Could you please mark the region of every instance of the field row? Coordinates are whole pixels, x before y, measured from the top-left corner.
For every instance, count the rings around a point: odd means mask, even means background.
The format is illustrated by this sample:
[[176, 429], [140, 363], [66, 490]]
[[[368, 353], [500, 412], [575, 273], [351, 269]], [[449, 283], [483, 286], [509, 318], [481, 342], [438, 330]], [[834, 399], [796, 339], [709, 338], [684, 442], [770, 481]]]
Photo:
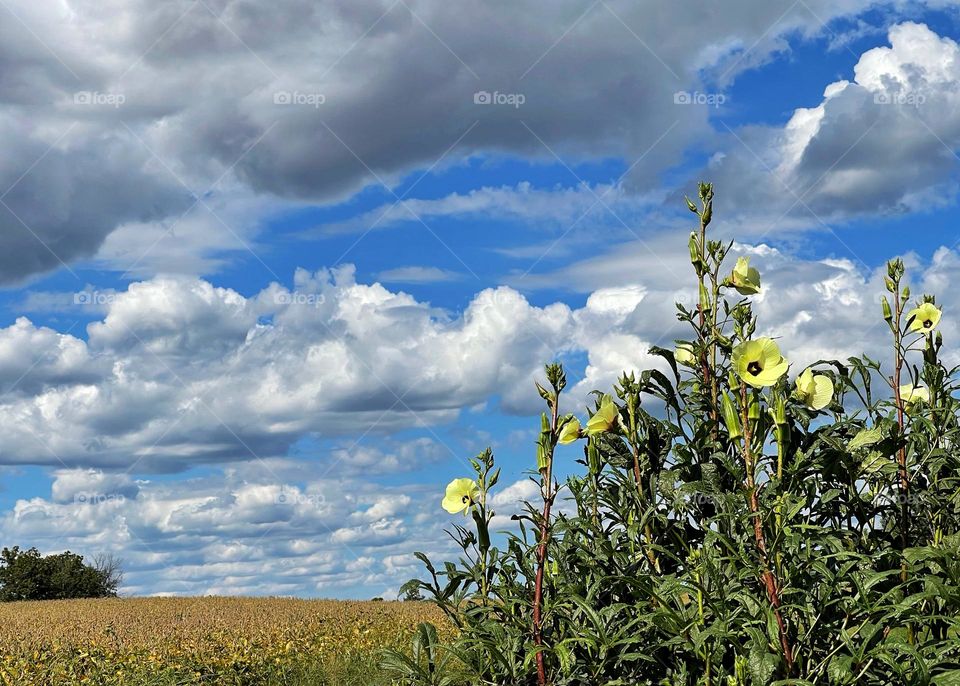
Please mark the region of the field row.
[[272, 684], [370, 683], [376, 676], [376, 654], [379, 649], [406, 645], [415, 626], [423, 620], [445, 626], [436, 608], [426, 603], [325, 601], [272, 598], [140, 598], [132, 599], [56, 601], [0, 604], [0, 679], [12, 686], [55, 686], [73, 684], [148, 684], [152, 685], [193, 684], [241, 685]]

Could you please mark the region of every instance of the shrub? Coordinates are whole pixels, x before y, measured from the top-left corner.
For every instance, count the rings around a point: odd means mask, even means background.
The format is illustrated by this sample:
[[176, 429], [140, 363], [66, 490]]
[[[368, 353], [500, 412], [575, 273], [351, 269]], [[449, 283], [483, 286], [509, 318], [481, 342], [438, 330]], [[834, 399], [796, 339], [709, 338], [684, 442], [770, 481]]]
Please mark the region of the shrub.
[[[773, 339], [760, 337], [750, 298], [761, 289], [761, 276], [745, 256], [727, 265], [732, 245], [708, 239], [714, 189], [701, 183], [698, 203], [686, 202], [700, 223], [688, 242], [700, 300], [693, 310], [677, 304], [677, 316], [691, 331], [673, 350], [653, 348], [663, 367], [623, 375], [610, 394], [598, 393], [586, 424], [559, 409], [566, 381], [560, 364], [546, 366], [546, 384], [536, 386], [544, 402], [535, 473], [542, 499], [513, 515], [517, 528], [492, 542], [490, 496], [500, 474], [489, 449], [472, 461], [476, 475], [450, 483], [443, 507], [469, 518], [451, 532], [463, 555], [438, 567], [419, 552], [430, 578], [405, 586], [426, 591], [460, 630], [451, 649], [477, 684], [630, 684], [740, 686], [770, 684], [948, 684], [960, 679], [960, 536], [957, 374], [941, 361], [940, 309], [929, 295], [912, 304], [901, 260], [889, 262], [881, 313], [890, 338], [889, 359], [820, 360], [807, 369], [792, 369]], [[581, 445], [582, 457], [561, 469], [572, 474], [562, 484], [555, 477], [557, 444]]]
[[84, 564], [82, 556], [68, 552], [43, 557], [35, 547], [22, 552], [17, 545], [12, 548], [4, 548], [0, 554], [0, 601], [40, 600], [111, 597], [115, 596], [122, 578], [119, 560], [110, 556], [104, 556], [97, 559], [93, 565]]

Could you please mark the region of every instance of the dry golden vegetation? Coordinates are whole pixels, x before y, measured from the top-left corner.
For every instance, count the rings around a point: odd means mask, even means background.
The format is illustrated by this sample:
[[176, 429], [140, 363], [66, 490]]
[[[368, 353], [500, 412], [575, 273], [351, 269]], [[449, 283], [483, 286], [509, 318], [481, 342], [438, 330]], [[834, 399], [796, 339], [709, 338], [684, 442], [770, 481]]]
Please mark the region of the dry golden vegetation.
[[132, 684], [143, 685], [204, 684], [230, 685], [281, 684], [377, 684], [377, 650], [405, 646], [419, 621], [431, 621], [447, 633], [448, 626], [434, 605], [417, 602], [367, 602], [257, 598], [208, 598], [146, 598], [25, 602], [0, 604], [0, 676], [3, 684], [19, 686], [55, 686], [73, 684]]

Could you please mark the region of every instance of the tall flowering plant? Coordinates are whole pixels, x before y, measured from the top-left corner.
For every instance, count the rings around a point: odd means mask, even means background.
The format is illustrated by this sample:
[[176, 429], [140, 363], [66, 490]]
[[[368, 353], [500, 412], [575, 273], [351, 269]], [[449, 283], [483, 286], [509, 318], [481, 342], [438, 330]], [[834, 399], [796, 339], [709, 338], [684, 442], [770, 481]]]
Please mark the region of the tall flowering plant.
[[458, 629], [458, 639], [446, 646], [444, 668], [390, 671], [403, 683], [524, 684], [636, 684], [670, 686], [757, 686], [769, 684], [960, 684], [960, 433], [956, 370], [942, 363], [941, 309], [930, 295], [911, 303], [901, 260], [889, 262], [880, 314], [890, 333], [890, 359], [823, 360], [798, 370], [782, 352], [790, 343], [761, 328], [751, 302], [763, 290], [761, 273], [745, 256], [726, 267], [732, 245], [709, 239], [714, 190], [704, 182], [687, 205], [698, 221], [688, 243], [698, 297], [696, 308], [676, 307], [690, 333], [672, 349], [652, 348], [663, 361], [661, 368], [623, 374], [609, 393], [599, 392], [584, 416], [562, 411], [566, 378], [559, 364], [548, 365], [537, 389], [545, 404], [530, 474], [540, 487], [540, 499], [511, 514], [515, 527], [492, 537], [490, 495], [499, 475], [489, 449], [473, 461], [474, 475], [453, 481], [441, 503], [453, 516], [467, 516], [450, 531], [463, 554], [439, 567], [418, 552], [429, 577], [407, 585], [427, 592]]

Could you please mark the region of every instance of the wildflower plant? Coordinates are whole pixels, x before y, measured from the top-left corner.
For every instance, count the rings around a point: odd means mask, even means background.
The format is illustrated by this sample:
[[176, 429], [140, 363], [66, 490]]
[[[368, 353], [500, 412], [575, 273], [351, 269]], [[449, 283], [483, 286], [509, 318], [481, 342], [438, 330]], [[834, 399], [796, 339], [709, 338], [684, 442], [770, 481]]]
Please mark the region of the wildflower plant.
[[761, 273], [742, 256], [731, 271], [725, 264], [734, 245], [709, 239], [714, 187], [702, 182], [696, 201], [686, 201], [698, 224], [688, 243], [699, 298], [693, 310], [677, 304], [677, 316], [690, 333], [671, 350], [654, 347], [661, 367], [622, 375], [612, 389], [597, 392], [590, 408], [578, 416], [560, 411], [566, 379], [559, 364], [548, 365], [539, 393], [546, 404], [530, 469], [541, 496], [510, 515], [516, 527], [491, 539], [490, 494], [498, 475], [489, 449], [473, 461], [475, 476], [452, 482], [443, 507], [468, 516], [450, 532], [463, 554], [439, 567], [419, 552], [429, 577], [408, 585], [426, 591], [456, 626], [458, 637], [446, 648], [457, 658], [459, 684], [758, 686], [770, 684], [946, 685], [960, 682], [960, 433], [956, 370], [942, 362], [941, 309], [929, 295], [911, 303], [901, 260], [888, 263], [880, 315], [889, 328], [889, 359], [875, 361], [865, 355], [794, 368], [780, 350], [790, 342], [764, 336], [750, 301], [761, 289]]

